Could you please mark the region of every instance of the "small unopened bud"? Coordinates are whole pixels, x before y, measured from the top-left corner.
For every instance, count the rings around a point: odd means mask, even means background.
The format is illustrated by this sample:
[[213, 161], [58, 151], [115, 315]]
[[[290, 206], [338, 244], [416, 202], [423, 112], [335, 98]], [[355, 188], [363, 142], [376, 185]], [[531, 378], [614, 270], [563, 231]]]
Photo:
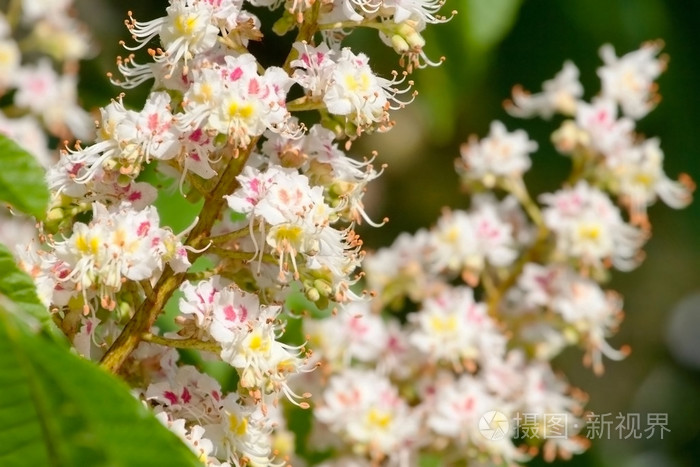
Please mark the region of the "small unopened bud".
[[301, 151], [292, 149], [288, 149], [279, 154], [280, 163], [283, 167], [288, 168], [299, 168], [304, 164], [307, 159], [307, 155]]
[[322, 280], [318, 279], [314, 281], [314, 286], [317, 291], [323, 296], [326, 297], [330, 296], [332, 293], [332, 287], [326, 282]]
[[320, 294], [318, 290], [314, 288], [308, 288], [305, 292], [305, 294], [306, 298], [312, 302], [316, 302], [321, 298]]
[[398, 33], [403, 37], [410, 49], [422, 49], [425, 45], [425, 41], [423, 37], [417, 31], [413, 25], [409, 24], [409, 22], [405, 22], [398, 27]]
[[218, 147], [222, 146], [227, 142], [228, 136], [224, 134], [220, 133], [214, 137], [214, 141], [213, 142], [216, 147]]
[[334, 180], [333, 173], [333, 167], [329, 164], [325, 163], [312, 159], [309, 165], [309, 170], [307, 171], [307, 175], [315, 184], [324, 185], [329, 185]]
[[354, 188], [354, 184], [349, 182], [339, 180], [334, 183], [330, 188], [330, 192], [335, 195], [340, 196], [344, 195], [350, 192]]
[[589, 141], [589, 138], [585, 131], [579, 128], [573, 120], [565, 120], [562, 124], [552, 135], [552, 141], [558, 151], [565, 154], [571, 153], [578, 145], [586, 146]]
[[50, 222], [57, 222], [61, 221], [64, 217], [64, 214], [63, 209], [59, 208], [53, 208], [48, 212], [47, 217], [47, 221]]
[[391, 37], [391, 44], [393, 48], [397, 53], [402, 54], [407, 53], [410, 49], [408, 42], [400, 35], [396, 34]]
[[273, 32], [279, 36], [283, 36], [290, 31], [297, 25], [296, 18], [292, 15], [285, 11], [285, 13], [280, 19], [276, 21], [272, 27]]

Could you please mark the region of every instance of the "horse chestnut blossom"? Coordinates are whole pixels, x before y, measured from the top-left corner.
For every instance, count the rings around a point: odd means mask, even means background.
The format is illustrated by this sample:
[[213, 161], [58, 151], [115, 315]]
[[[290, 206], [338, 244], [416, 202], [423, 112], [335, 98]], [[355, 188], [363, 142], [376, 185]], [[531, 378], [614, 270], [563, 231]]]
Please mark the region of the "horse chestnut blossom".
[[[636, 121], [652, 110], [657, 100], [655, 80], [667, 65], [658, 42], [618, 58], [610, 45], [602, 47], [601, 92], [585, 100], [577, 66], [570, 62], [535, 95], [516, 87], [505, 109], [517, 118], [564, 116], [552, 135], [553, 148], [572, 161], [572, 172], [562, 184], [546, 193], [532, 193], [523, 178], [537, 169], [536, 152], [550, 143], [532, 141], [526, 132], [494, 121], [486, 138], [471, 137], [461, 146], [455, 167], [469, 200], [468, 208], [445, 208], [432, 227], [401, 234], [391, 246], [367, 252], [356, 225], [382, 226], [388, 219], [372, 220], [365, 209], [365, 190], [386, 169], [377, 153], [351, 154], [356, 138], [393, 128], [392, 114], [414, 100], [409, 72], [434, 63], [425, 56], [424, 28], [450, 19], [440, 14], [442, 0], [345, 0], [332, 2], [264, 0], [171, 0], [162, 17], [140, 22], [130, 12], [125, 23], [132, 40], [110, 80], [126, 89], [152, 83], [142, 108], [129, 108], [122, 93], [101, 108], [94, 142], [85, 131], [85, 112], [75, 105], [74, 76], [61, 76], [44, 60], [32, 65], [23, 63], [11, 27], [0, 20], [0, 93], [13, 88], [12, 101], [26, 113], [16, 122], [0, 115], [0, 127], [20, 139], [43, 127], [54, 136], [83, 138], [62, 149], [58, 162], [45, 161], [51, 198], [46, 220], [38, 225], [38, 238], [15, 248], [23, 269], [35, 280], [41, 299], [79, 354], [129, 381], [133, 394], [207, 466], [311, 465], [411, 466], [421, 464], [427, 456], [439, 456], [451, 465], [486, 463], [518, 465], [541, 453], [547, 461], [584, 452], [588, 443], [580, 434], [585, 400], [551, 361], [569, 345], [582, 348], [583, 363], [600, 375], [607, 359], [620, 360], [630, 353], [627, 345], [616, 349], [608, 342], [622, 322], [623, 299], [605, 285], [610, 269], [631, 270], [640, 264], [651, 227], [646, 211], [658, 198], [677, 209], [690, 202], [693, 186], [687, 175], [675, 182], [665, 174], [660, 140], [635, 133]], [[402, 69], [384, 77], [373, 70], [371, 53], [350, 47], [344, 39], [358, 27], [377, 29], [381, 41], [399, 54]], [[280, 35], [295, 30], [285, 59], [266, 66], [249, 43], [263, 40], [263, 24], [249, 7], [282, 10], [271, 30]], [[153, 204], [167, 196], [199, 204], [189, 227], [175, 234]], [[483, 416], [497, 412], [512, 423], [496, 437], [485, 436]], [[549, 437], [544, 414], [560, 414], [564, 436]], [[22, 1], [25, 21], [49, 21], [42, 11]], [[209, 373], [213, 361], [226, 370], [220, 381]], [[307, 434], [292, 419], [306, 410]], [[52, 4], [51, 12], [63, 12], [68, 0]]]
[[[572, 174], [558, 191], [532, 196], [522, 177], [533, 165], [529, 155], [540, 147], [521, 130], [509, 133], [501, 123], [493, 122], [489, 136], [480, 141], [474, 136], [464, 145], [456, 165], [463, 186], [471, 196], [471, 209], [446, 211], [433, 228], [401, 235], [391, 246], [369, 254], [363, 263], [366, 282], [376, 295], [365, 311], [352, 311], [366, 326], [348, 325], [348, 337], [360, 329], [373, 338], [372, 346], [386, 349], [371, 360], [348, 350], [350, 344], [328, 317], [325, 325], [308, 324], [310, 340], [326, 372], [318, 384], [328, 379], [323, 403], [315, 415], [319, 433], [326, 429], [343, 437], [336, 465], [372, 465], [382, 461], [389, 465], [409, 465], [427, 451], [455, 463], [487, 462], [510, 465], [523, 463], [539, 452], [549, 461], [583, 452], [590, 443], [580, 434], [585, 396], [556, 373], [550, 361], [566, 347], [574, 345], [583, 348], [583, 363], [602, 375], [605, 358], [620, 360], [630, 353], [628, 345], [616, 350], [608, 341], [623, 321], [623, 302], [618, 293], [604, 288], [610, 267], [627, 270], [637, 267], [643, 258], [642, 246], [650, 236], [646, 208], [660, 198], [676, 209], [689, 203], [693, 187], [686, 175], [675, 183], [664, 174], [658, 138], [645, 139], [633, 131], [641, 109], [650, 110], [653, 98], [651, 81], [663, 67], [656, 48], [645, 45], [642, 50], [614, 60], [608, 46], [601, 50], [607, 65], [598, 72], [605, 83], [601, 95], [586, 103], [575, 64], [568, 62], [554, 80], [546, 81], [543, 92], [532, 96], [517, 86], [506, 108], [513, 116], [550, 118], [557, 112], [569, 118], [552, 134], [555, 147], [573, 160]], [[406, 395], [421, 434], [402, 457], [360, 444], [336, 423], [343, 416], [335, 400], [351, 405], [362, 400], [362, 390], [343, 394], [338, 386], [349, 370], [338, 365], [350, 357], [349, 367], [388, 376], [399, 394]], [[483, 415], [496, 412], [509, 423], [510, 430], [491, 438], [483, 434]], [[549, 436], [544, 414], [558, 414], [562, 436]], [[639, 92], [622, 93], [623, 83], [640, 83]], [[379, 331], [378, 310], [382, 310], [384, 331]], [[612, 82], [624, 70], [628, 80]], [[346, 381], [345, 388], [355, 388], [357, 383]], [[489, 429], [502, 429], [495, 420]]]
[[505, 180], [522, 176], [531, 166], [529, 154], [535, 152], [538, 147], [537, 143], [528, 139], [526, 133], [522, 130], [509, 133], [501, 122], [495, 121], [491, 124], [489, 136], [479, 142], [475, 137], [461, 148], [462, 160], [457, 162], [458, 169], [464, 178], [481, 180], [484, 185], [489, 188], [493, 187], [500, 179]]
[[639, 119], [645, 116], [659, 102], [655, 92], [656, 86], [654, 82], [666, 68], [668, 59], [664, 57], [656, 58], [663, 46], [662, 41], [644, 43], [640, 49], [618, 58], [615, 54], [614, 48], [608, 44], [600, 48], [600, 55], [606, 65], [598, 70], [598, 75], [601, 79], [602, 95], [615, 100], [620, 106], [623, 113], [634, 119]]
[[576, 108], [576, 102], [584, 95], [584, 89], [579, 80], [580, 71], [572, 61], [566, 61], [562, 69], [554, 78], [543, 83], [543, 89], [541, 93], [532, 94], [526, 91], [519, 86], [514, 86], [512, 100], [507, 100], [505, 104], [507, 110], [511, 115], [521, 118], [530, 118], [536, 116], [549, 120], [556, 112], [565, 115], [573, 115]]
[[434, 259], [436, 269], [461, 273], [467, 282], [472, 282], [487, 265], [499, 267], [511, 264], [517, 256], [516, 242], [513, 236], [513, 227], [507, 220], [502, 218], [499, 212], [499, 206], [492, 203], [482, 203], [469, 213], [461, 211], [448, 212], [439, 219], [435, 229], [435, 234], [432, 239], [432, 255]]
[[639, 256], [638, 251], [644, 240], [644, 232], [624, 222], [619, 210], [602, 191], [591, 187], [585, 182], [581, 181], [571, 189], [564, 189], [552, 194], [543, 194], [541, 200], [546, 207], [543, 211], [544, 222], [551, 231], [555, 233], [558, 253], [562, 255], [579, 259], [584, 267], [601, 267], [604, 260], [610, 261], [617, 269], [630, 270], [637, 265]]
[[[158, 214], [152, 206], [137, 212], [127, 203], [112, 211], [98, 203], [92, 205], [93, 220], [88, 224], [75, 222], [72, 234], [63, 240], [50, 242], [51, 249], [47, 251], [30, 244], [25, 257], [24, 268], [38, 277], [42, 285], [39, 289], [40, 296], [46, 304], [73, 307], [80, 303], [86, 314], [96, 307], [93, 299], [106, 309], [113, 310], [116, 305], [115, 297], [126, 280], [137, 281], [149, 279], [167, 264], [177, 271], [184, 271], [190, 265], [185, 248], [177, 237], [168, 229], [160, 228]], [[75, 299], [79, 299], [77, 303], [68, 304]]]
[[405, 81], [396, 76], [391, 80], [375, 76], [369, 65], [369, 58], [364, 54], [355, 54], [348, 48], [344, 48], [339, 51], [334, 51], [323, 45], [313, 48], [306, 44], [301, 44], [296, 47], [300, 57], [290, 63], [295, 69], [293, 77], [307, 91], [307, 98], [313, 102], [321, 98], [329, 114], [345, 117], [345, 133], [351, 137], [356, 131], [358, 136], [364, 130], [376, 128], [380, 131], [386, 131], [391, 125], [388, 110], [397, 109], [406, 104], [396, 98], [397, 94], [407, 91], [394, 87]]
[[385, 458], [399, 460], [405, 456], [417, 442], [419, 426], [417, 413], [411, 410], [405, 400], [401, 398], [396, 387], [385, 377], [370, 371], [365, 372], [349, 368], [333, 377], [329, 382], [320, 405], [315, 411], [315, 415], [356, 452], [363, 453], [376, 460], [381, 460]]

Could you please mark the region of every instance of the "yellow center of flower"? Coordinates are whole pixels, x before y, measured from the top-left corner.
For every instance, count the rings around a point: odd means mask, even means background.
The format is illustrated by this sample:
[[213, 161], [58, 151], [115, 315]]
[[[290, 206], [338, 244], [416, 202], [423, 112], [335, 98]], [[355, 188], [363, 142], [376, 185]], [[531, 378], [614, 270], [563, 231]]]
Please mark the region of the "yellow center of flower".
[[239, 118], [246, 119], [250, 118], [253, 114], [253, 106], [249, 103], [240, 104], [240, 103], [236, 101], [232, 101], [228, 107], [228, 114], [230, 118]]
[[251, 335], [248, 345], [249, 349], [259, 352], [266, 352], [270, 349], [270, 344], [269, 340], [264, 338], [259, 332], [255, 332], [255, 333]]
[[601, 235], [601, 229], [599, 224], [587, 224], [579, 227], [579, 234], [581, 238], [585, 240], [596, 241], [600, 239]]
[[371, 82], [369, 74], [363, 71], [359, 76], [347, 74], [345, 78], [345, 84], [348, 89], [353, 92], [366, 92], [370, 87]]
[[75, 239], [75, 245], [79, 252], [85, 254], [89, 254], [96, 255], [98, 251], [100, 243], [97, 237], [86, 238], [86, 236], [79, 234]]
[[301, 227], [294, 225], [282, 225], [277, 228], [275, 234], [276, 239], [278, 244], [285, 242], [289, 244], [296, 245], [300, 242], [303, 236], [303, 230]]
[[367, 416], [367, 420], [370, 425], [377, 428], [383, 429], [387, 429], [392, 421], [391, 413], [375, 408], [369, 410]]
[[439, 334], [444, 333], [448, 333], [456, 331], [457, 327], [457, 321], [456, 316], [453, 315], [444, 317], [438, 316], [432, 316], [430, 319], [430, 326], [432, 330]]
[[229, 416], [229, 425], [230, 431], [240, 437], [245, 435], [247, 431], [248, 421], [245, 417], [239, 419], [234, 413]]
[[197, 23], [197, 17], [193, 15], [178, 15], [175, 19], [175, 28], [181, 35], [186, 36], [192, 35], [196, 27]]
[[654, 179], [650, 174], [641, 172], [634, 177], [635, 182], [647, 188], [651, 187], [654, 183]]

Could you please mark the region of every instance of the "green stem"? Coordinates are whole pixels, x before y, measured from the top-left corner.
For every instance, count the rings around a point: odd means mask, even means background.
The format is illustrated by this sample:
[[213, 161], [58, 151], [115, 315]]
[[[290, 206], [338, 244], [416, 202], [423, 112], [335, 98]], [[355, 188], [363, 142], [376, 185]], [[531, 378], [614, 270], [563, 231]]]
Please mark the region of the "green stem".
[[506, 293], [516, 282], [520, 276], [526, 264], [535, 260], [546, 245], [549, 238], [550, 232], [544, 222], [541, 211], [529, 194], [522, 179], [520, 179], [512, 183], [508, 183], [504, 188], [516, 197], [525, 211], [537, 227], [537, 235], [531, 246], [522, 254], [518, 260], [511, 268], [506, 277], [501, 280], [496, 286], [489, 284], [489, 287], [485, 288], [487, 297], [488, 309], [490, 316], [495, 317], [497, 316], [500, 303]]
[[353, 28], [364, 27], [378, 30], [382, 31], [388, 28], [386, 26], [384, 23], [372, 20], [367, 22], [345, 21], [340, 21], [333, 23], [329, 23], [319, 24], [318, 27], [319, 30], [352, 29]]
[[[124, 362], [149, 330], [169, 299], [187, 277], [186, 273], [176, 273], [167, 265], [153, 289], [153, 293], [147, 296], [103, 358], [100, 365], [113, 373], [117, 373]], [[204, 194], [205, 200], [197, 223], [188, 236], [185, 245], [199, 251], [208, 245], [212, 227], [219, 218], [226, 207], [226, 202], [223, 196], [232, 193], [239, 185], [236, 178], [241, 172], [251, 152], [257, 144], [259, 137], [255, 137], [251, 142], [247, 149], [234, 155], [222, 174], [213, 190]], [[311, 42], [318, 29], [318, 18], [322, 0], [315, 0], [313, 7], [306, 12], [304, 20], [299, 26], [299, 30], [296, 40]], [[253, 254], [244, 252], [232, 252], [214, 247], [212, 252], [228, 258], [252, 259]], [[297, 53], [293, 50], [288, 54], [283, 67], [287, 73], [291, 74], [291, 62]], [[189, 260], [193, 262], [204, 253], [191, 251]], [[264, 255], [263, 260], [276, 262], [271, 255]]]
[[575, 185], [578, 181], [585, 177], [586, 173], [588, 170], [588, 162], [590, 159], [589, 155], [586, 150], [577, 150], [571, 155], [572, 161], [572, 169], [570, 174], [565, 183], [566, 186], [571, 186]]
[[323, 101], [310, 99], [309, 96], [303, 96], [287, 103], [286, 104], [286, 109], [290, 112], [304, 111], [325, 109], [326, 105]]
[[212, 243], [216, 245], [226, 243], [232, 240], [235, 240], [239, 238], [243, 238], [251, 233], [250, 227], [246, 226], [244, 228], [224, 234], [208, 238]]
[[153, 294], [153, 289], [149, 281], [147, 280], [143, 280], [139, 282], [143, 290], [146, 297], [151, 297]]
[[509, 192], [514, 195], [530, 218], [539, 229], [546, 229], [542, 215], [538, 205], [531, 197], [526, 187], [522, 178], [515, 180], [511, 180], [503, 187]]
[[[117, 373], [122, 365], [137, 346], [142, 339], [143, 335], [149, 332], [156, 318], [162, 311], [166, 303], [186, 278], [186, 273], [176, 273], [167, 265], [153, 289], [153, 293], [146, 297], [124, 328], [122, 332], [105, 354], [100, 363], [102, 367], [113, 373]], [[241, 172], [252, 150], [256, 145], [259, 138], [253, 138], [247, 149], [239, 152], [233, 156], [221, 175], [217, 184], [213, 190], [205, 195], [205, 200], [197, 223], [188, 236], [185, 245], [197, 250], [206, 245], [213, 225], [220, 217], [226, 206], [224, 196], [233, 192], [239, 185], [236, 178]], [[189, 258], [192, 263], [204, 252], [191, 251]]]
[[[321, 5], [324, 0], [314, 0], [312, 7], [304, 13], [304, 20], [299, 25], [298, 33], [294, 42], [302, 42], [313, 43], [313, 37], [319, 29], [318, 19]], [[291, 49], [282, 67], [290, 76], [292, 71], [291, 67], [291, 63], [297, 56], [296, 49]]]
[[[220, 257], [229, 259], [247, 261], [251, 261], [260, 255], [253, 252], [230, 250], [213, 246], [208, 251], [208, 253], [214, 254]], [[271, 264], [278, 264], [279, 259], [270, 254], [267, 253], [262, 255], [262, 261]]]
[[22, 11], [22, 0], [11, 0], [9, 4], [5, 18], [12, 31], [16, 31], [20, 23]]
[[195, 338], [185, 339], [173, 339], [164, 337], [149, 333], [144, 333], [139, 337], [144, 341], [160, 345], [176, 348], [202, 350], [218, 354], [222, 351], [220, 345], [214, 342], [205, 342]]

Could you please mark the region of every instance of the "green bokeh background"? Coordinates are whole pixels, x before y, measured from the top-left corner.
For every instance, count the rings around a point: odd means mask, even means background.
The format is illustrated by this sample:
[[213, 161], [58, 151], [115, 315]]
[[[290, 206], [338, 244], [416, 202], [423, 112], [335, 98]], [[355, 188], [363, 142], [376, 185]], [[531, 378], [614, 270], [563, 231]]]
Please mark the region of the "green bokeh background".
[[[443, 11], [459, 10], [459, 14], [448, 24], [430, 27], [426, 34], [430, 58], [448, 57], [441, 67], [416, 71], [413, 76], [419, 95], [415, 103], [395, 115], [397, 126], [387, 134], [375, 135], [354, 146], [352, 152], [362, 157], [378, 149], [380, 162], [390, 164], [384, 176], [371, 189], [366, 199], [375, 220], [388, 215], [392, 221], [380, 229], [360, 228], [369, 250], [390, 244], [400, 231], [412, 231], [433, 224], [443, 206], [466, 207], [469, 202], [459, 189], [452, 163], [459, 153], [459, 146], [470, 134], [485, 135], [492, 120], [501, 119], [509, 129], [523, 128], [541, 144], [527, 180], [534, 193], [555, 189], [568, 169], [568, 161], [555, 153], [548, 140], [557, 123], [510, 119], [500, 105], [517, 82], [535, 92], [571, 58], [579, 67], [587, 98], [600, 90], [595, 70], [601, 64], [597, 51], [603, 43], [613, 43], [619, 55], [637, 48], [645, 40], [662, 39], [666, 45], [664, 52], [670, 56], [668, 71], [658, 80], [663, 98], [657, 109], [639, 123], [638, 130], [648, 136], [659, 136], [666, 155], [666, 172], [673, 178], [683, 171], [700, 181], [700, 51], [700, 3], [677, 0], [449, 0]], [[640, 268], [629, 274], [615, 274], [609, 287], [619, 290], [625, 297], [626, 318], [612, 345], [630, 344], [634, 353], [623, 362], [607, 362], [605, 375], [597, 377], [581, 366], [581, 353], [573, 348], [555, 361], [573, 383], [590, 393], [589, 409], [597, 413], [642, 413], [668, 413], [670, 430], [663, 439], [596, 441], [587, 453], [574, 459], [569, 465], [604, 466], [698, 466], [700, 451], [700, 299], [686, 303], [685, 336], [668, 331], [676, 304], [700, 292], [700, 202], [685, 209], [677, 212], [659, 204], [650, 210], [654, 236], [646, 247], [648, 257]], [[119, 92], [103, 77], [107, 71], [115, 71], [114, 56], [122, 53], [116, 42], [128, 38], [123, 23], [128, 9], [141, 21], [162, 16], [166, 1], [100, 0], [77, 0], [79, 11], [95, 32], [99, 48], [96, 57], [82, 67], [84, 103], [100, 107]], [[397, 66], [397, 57], [380, 43], [373, 31], [358, 31], [350, 41], [367, 52], [376, 68], [385, 72]], [[267, 26], [265, 46], [253, 48], [263, 63], [273, 63], [285, 54], [285, 38], [275, 38]], [[675, 358], [670, 345], [680, 342], [697, 355], [694, 365]], [[175, 227], [187, 226], [191, 220], [176, 206], [169, 217]], [[129, 91], [125, 102], [138, 105], [148, 89]], [[259, 11], [261, 19], [271, 15]]]

